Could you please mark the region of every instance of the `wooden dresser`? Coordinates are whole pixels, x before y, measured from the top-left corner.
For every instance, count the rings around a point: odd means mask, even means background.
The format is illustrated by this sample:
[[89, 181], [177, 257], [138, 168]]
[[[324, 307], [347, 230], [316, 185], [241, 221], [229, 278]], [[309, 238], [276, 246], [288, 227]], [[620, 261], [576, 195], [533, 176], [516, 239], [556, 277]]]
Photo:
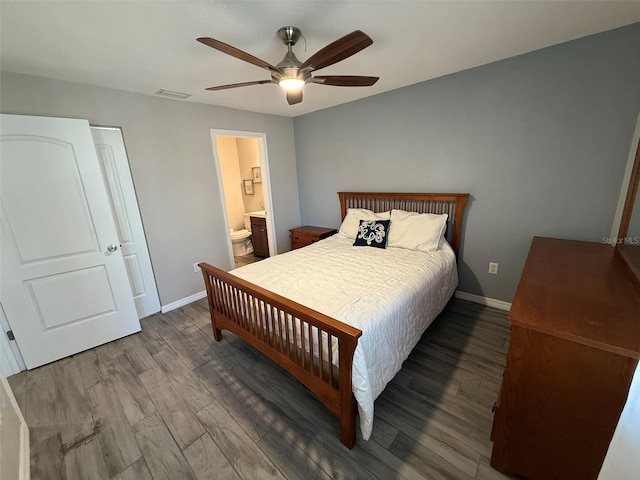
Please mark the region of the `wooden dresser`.
[[337, 233], [337, 229], [311, 226], [302, 226], [290, 230], [291, 240], [291, 246], [292, 250], [306, 246]]
[[501, 472], [531, 479], [596, 479], [626, 399], [632, 377], [640, 355], [640, 299], [638, 282], [611, 245], [536, 237], [533, 241], [509, 316], [512, 327], [506, 366], [499, 398], [496, 404], [491, 438], [494, 444], [490, 465]]

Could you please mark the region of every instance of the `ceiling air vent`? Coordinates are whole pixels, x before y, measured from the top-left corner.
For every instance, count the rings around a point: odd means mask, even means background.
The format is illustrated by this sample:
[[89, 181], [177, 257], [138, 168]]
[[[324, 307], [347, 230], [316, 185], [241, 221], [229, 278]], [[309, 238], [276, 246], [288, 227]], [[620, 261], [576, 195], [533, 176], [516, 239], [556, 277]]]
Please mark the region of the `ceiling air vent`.
[[185, 99], [191, 96], [191, 94], [169, 90], [167, 89], [159, 89], [155, 94], [157, 95], [175, 99]]

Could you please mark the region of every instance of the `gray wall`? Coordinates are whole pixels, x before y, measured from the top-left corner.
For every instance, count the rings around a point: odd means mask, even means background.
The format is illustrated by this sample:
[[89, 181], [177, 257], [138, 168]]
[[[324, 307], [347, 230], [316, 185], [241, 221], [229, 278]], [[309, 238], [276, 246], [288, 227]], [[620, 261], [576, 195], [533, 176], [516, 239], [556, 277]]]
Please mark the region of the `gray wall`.
[[165, 99], [86, 85], [3, 72], [0, 79], [0, 104], [2, 113], [81, 118], [88, 119], [91, 124], [122, 127], [161, 301], [165, 305], [201, 291], [204, 287], [201, 274], [193, 272], [192, 263], [204, 261], [229, 269], [227, 239], [210, 134], [211, 128], [261, 132], [266, 132], [277, 242], [280, 250], [289, 249], [288, 230], [300, 224], [292, 120], [288, 118]]
[[[467, 192], [472, 196], [463, 233], [459, 290], [511, 302], [533, 235], [597, 241], [609, 236], [636, 121], [640, 108], [640, 23], [627, 27], [574, 41], [295, 118], [294, 125], [302, 224], [336, 226], [340, 223], [337, 190]], [[498, 276], [487, 274], [489, 261], [500, 263]]]

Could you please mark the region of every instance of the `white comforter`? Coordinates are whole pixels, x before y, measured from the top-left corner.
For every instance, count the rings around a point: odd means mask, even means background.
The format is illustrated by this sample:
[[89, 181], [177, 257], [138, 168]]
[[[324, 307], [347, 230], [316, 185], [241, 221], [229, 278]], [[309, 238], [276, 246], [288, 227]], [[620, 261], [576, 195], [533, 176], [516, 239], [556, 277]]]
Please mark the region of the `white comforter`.
[[233, 270], [233, 274], [359, 329], [363, 331], [354, 354], [353, 371], [353, 392], [358, 404], [362, 434], [365, 441], [370, 437], [374, 414], [374, 401], [397, 372], [427, 327], [442, 310], [453, 293], [458, 281], [455, 256], [448, 243], [433, 254], [398, 248], [352, 247], [353, 240], [335, 235], [312, 245]]

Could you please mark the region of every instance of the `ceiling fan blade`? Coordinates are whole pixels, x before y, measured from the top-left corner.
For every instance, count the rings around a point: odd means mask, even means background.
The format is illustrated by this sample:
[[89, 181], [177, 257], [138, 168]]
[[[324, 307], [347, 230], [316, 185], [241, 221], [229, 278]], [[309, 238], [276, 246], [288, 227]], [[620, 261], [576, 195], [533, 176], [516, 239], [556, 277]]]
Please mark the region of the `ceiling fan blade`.
[[207, 37], [197, 38], [197, 41], [222, 52], [259, 67], [274, 71], [278, 71], [276, 67], [267, 62], [237, 48], [215, 39]]
[[326, 85], [336, 86], [355, 87], [370, 86], [374, 84], [378, 81], [379, 77], [367, 76], [349, 76], [331, 75], [329, 76], [317, 76], [312, 78], [311, 82]]
[[266, 84], [273, 83], [273, 80], [261, 80], [259, 81], [254, 81], [238, 83], [222, 85], [206, 88], [206, 90], [210, 91], [214, 91], [234, 88], [248, 86]]
[[299, 90], [288, 90], [286, 93], [287, 103], [288, 101], [289, 105], [293, 105], [302, 102], [303, 94], [302, 89], [297, 89]]
[[318, 70], [343, 60], [351, 56], [372, 44], [373, 40], [362, 31], [358, 30], [342, 37], [326, 46], [306, 60], [300, 68], [310, 67], [314, 70]]

